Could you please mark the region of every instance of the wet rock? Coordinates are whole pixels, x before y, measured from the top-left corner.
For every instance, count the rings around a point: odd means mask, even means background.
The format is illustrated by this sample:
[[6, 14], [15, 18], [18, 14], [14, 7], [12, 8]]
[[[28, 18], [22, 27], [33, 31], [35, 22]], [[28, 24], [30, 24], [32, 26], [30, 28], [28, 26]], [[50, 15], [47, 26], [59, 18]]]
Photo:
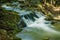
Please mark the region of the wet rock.
[[23, 28], [27, 26], [25, 22], [21, 19], [20, 23], [18, 25], [19, 29]]
[[31, 13], [30, 15], [30, 19], [33, 21], [35, 21], [34, 17]]
[[24, 16], [27, 20], [29, 16], [28, 15], [24, 15]]
[[34, 16], [33, 17], [39, 18], [35, 13], [30, 13]]

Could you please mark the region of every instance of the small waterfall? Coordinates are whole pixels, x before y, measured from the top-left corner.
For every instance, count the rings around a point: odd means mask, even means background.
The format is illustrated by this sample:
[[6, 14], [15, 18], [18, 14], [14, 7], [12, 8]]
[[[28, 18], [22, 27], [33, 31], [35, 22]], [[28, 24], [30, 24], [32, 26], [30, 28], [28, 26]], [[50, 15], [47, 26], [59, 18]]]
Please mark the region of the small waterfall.
[[[31, 24], [28, 24], [28, 26], [24, 28], [21, 32], [16, 35], [18, 37], [23, 39], [21, 40], [44, 40], [44, 38], [47, 38], [49, 40], [57, 40], [57, 38], [60, 39], [58, 37], [60, 37], [60, 36], [58, 36], [59, 34], [60, 32], [57, 31], [53, 29], [53, 25], [52, 27], [50, 23], [51, 22], [44, 20], [45, 16], [40, 16], [42, 17], [38, 17], [40, 18], [35, 20], [37, 21], [35, 21]], [[26, 23], [28, 23], [27, 21]], [[24, 20], [25, 22], [25, 19]], [[46, 23], [47, 23], [47, 24], [46, 25]]]
[[[12, 10], [18, 12], [21, 18], [21, 19], [19, 23], [20, 26], [23, 26], [23, 23], [24, 23], [24, 26], [25, 28], [20, 33], [16, 34], [17, 37], [22, 38], [22, 40], [44, 40], [45, 38], [50, 38], [48, 40], [57, 40], [56, 38], [58, 38], [58, 34], [60, 38], [60, 35], [59, 34], [60, 32], [59, 31], [56, 31], [50, 23], [52, 22], [48, 21], [45, 20], [45, 16], [41, 12], [35, 11], [34, 12], [31, 12], [31, 11], [25, 11], [25, 10], [21, 10], [17, 8], [10, 7], [5, 5], [1, 7], [5, 8], [6, 10]], [[13, 9], [14, 9], [14, 10]], [[25, 26], [26, 26], [26, 27]]]

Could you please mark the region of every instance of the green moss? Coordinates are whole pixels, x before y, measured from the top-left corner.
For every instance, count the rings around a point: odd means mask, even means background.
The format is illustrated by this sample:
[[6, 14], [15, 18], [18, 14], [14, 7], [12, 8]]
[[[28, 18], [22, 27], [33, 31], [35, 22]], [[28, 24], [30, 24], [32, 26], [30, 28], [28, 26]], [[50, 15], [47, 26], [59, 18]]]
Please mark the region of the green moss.
[[[0, 32], [1, 34], [0, 35], [1, 35], [2, 34], [3, 36], [7, 36], [7, 38], [3, 38], [3, 40], [9, 40], [11, 38], [12, 40], [16, 40], [14, 39], [18, 40], [20, 38], [16, 38], [15, 35], [17, 33], [21, 30], [18, 29], [18, 26], [17, 26], [20, 19], [20, 17], [17, 12], [10, 11], [4, 10], [4, 9], [0, 7], [0, 30], [2, 29], [3, 31], [1, 31]], [[6, 35], [3, 35], [4, 32], [3, 32], [5, 29], [6, 31]], [[2, 40], [2, 36], [1, 36], [0, 37], [1, 37]], [[9, 39], [8, 37], [9, 35]], [[10, 34], [11, 34], [11, 35], [10, 36]]]
[[14, 37], [14, 39], [12, 40], [22, 40], [20, 38]]
[[60, 31], [60, 23], [57, 23], [53, 24], [53, 25], [57, 31]]

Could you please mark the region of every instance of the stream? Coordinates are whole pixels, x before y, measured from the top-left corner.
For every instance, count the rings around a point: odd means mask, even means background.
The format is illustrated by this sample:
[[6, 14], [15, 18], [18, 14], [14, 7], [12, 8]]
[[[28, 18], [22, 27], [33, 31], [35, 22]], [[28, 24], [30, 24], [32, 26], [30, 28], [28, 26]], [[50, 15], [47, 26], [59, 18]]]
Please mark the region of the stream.
[[[4, 5], [1, 6], [7, 10], [9, 10], [13, 11], [18, 12], [21, 18], [21, 19], [18, 23], [21, 28], [21, 26], [23, 26], [25, 27], [21, 29], [24, 29], [19, 33], [16, 34], [17, 37], [22, 39], [23, 40], [59, 40], [60, 38], [60, 32], [55, 30], [54, 28], [55, 27], [51, 25], [51, 21], [46, 21], [45, 18], [46, 18], [43, 13], [36, 10], [32, 12], [33, 11], [29, 10], [31, 11], [21, 10], [22, 9], [17, 6], [18, 7], [14, 7], [8, 6], [4, 4]], [[23, 24], [20, 22], [24, 22], [25, 25], [21, 25], [19, 24]]]

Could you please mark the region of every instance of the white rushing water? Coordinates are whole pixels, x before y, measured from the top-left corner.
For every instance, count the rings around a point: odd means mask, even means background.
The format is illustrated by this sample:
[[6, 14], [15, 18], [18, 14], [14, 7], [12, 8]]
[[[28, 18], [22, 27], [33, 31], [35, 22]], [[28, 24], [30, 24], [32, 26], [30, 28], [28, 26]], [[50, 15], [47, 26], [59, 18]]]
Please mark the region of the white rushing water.
[[[44, 18], [46, 17], [42, 16], [34, 22], [32, 23], [34, 24], [28, 24], [28, 26], [24, 29], [22, 30], [24, 31], [22, 31], [16, 35], [18, 37], [23, 39], [21, 40], [43, 40], [45, 38], [49, 38], [49, 40], [55, 40], [55, 37], [57, 40], [57, 37], [59, 34], [60, 33], [52, 28], [54, 26], [50, 26], [52, 25], [50, 24], [49, 23], [50, 22], [44, 20]], [[48, 23], [48, 24], [44, 24], [47, 22], [48, 22]], [[28, 23], [27, 21], [26, 23]]]
[[[35, 21], [34, 22], [30, 19], [32, 18], [27, 17], [29, 18], [27, 19], [23, 16], [22, 18], [27, 25], [27, 27], [26, 27], [19, 33], [15, 35], [23, 40], [44, 40], [45, 38], [49, 38], [49, 40], [54, 40], [59, 37], [60, 37], [60, 36], [58, 36], [60, 32], [55, 30], [53, 27], [55, 27], [50, 24], [51, 22], [50, 21], [46, 21], [45, 18], [45, 16], [40, 12], [35, 11], [36, 14], [39, 18], [34, 17]], [[20, 13], [20, 17], [22, 15], [28, 15], [26, 14], [30, 15], [28, 14], [32, 12], [30, 11], [23, 11], [19, 9], [15, 9], [13, 10], [19, 13]], [[10, 7], [9, 7], [5, 5], [1, 7], [7, 8], [5, 9], [7, 10], [12, 10], [14, 8]], [[58, 38], [57, 40], [59, 40]]]

